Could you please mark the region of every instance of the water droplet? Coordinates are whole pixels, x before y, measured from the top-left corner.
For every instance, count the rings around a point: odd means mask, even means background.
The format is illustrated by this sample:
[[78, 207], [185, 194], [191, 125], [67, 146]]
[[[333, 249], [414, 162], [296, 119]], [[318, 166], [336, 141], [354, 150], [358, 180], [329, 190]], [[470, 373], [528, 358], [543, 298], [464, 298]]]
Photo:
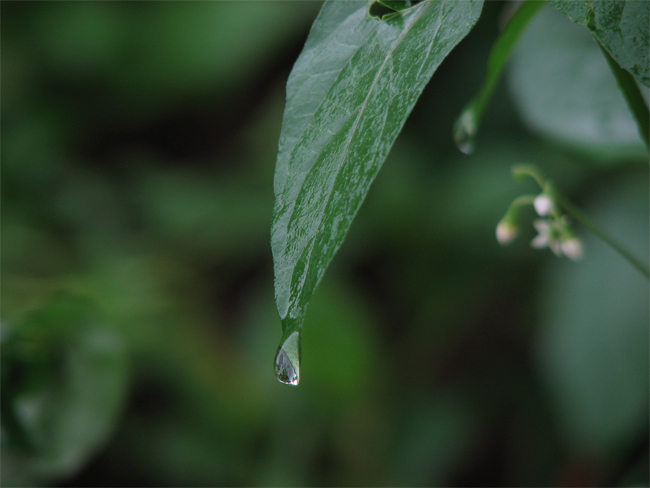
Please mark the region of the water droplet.
[[458, 119], [454, 127], [454, 141], [461, 152], [468, 155], [473, 153], [475, 143], [474, 141], [477, 130], [476, 117], [476, 112], [473, 107], [470, 107], [464, 111]]
[[299, 381], [300, 367], [300, 332], [294, 330], [283, 338], [279, 346], [275, 359], [275, 369], [276, 375], [279, 381], [286, 384], [298, 385]]

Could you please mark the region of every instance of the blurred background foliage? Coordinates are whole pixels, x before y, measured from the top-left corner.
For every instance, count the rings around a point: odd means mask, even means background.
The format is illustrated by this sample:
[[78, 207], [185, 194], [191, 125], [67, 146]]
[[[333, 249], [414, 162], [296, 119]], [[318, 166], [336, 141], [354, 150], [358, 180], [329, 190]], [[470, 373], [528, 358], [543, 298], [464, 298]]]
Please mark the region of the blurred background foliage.
[[587, 32], [550, 10], [541, 13], [520, 43], [508, 77], [496, 91], [473, 156], [462, 155], [451, 143], [452, 123], [483, 81], [488, 51], [514, 3], [489, 1], [477, 26], [440, 67], [411, 115], [338, 255], [314, 297], [304, 328], [302, 382], [296, 389], [276, 382], [271, 364], [281, 329], [275, 308], [269, 236], [274, 163], [284, 101], [284, 84], [320, 5], [311, 1], [207, 2], [2, 2], [2, 485], [7, 486], [269, 486], [320, 485], [648, 486], [648, 282], [604, 244], [585, 234], [586, 257], [578, 264], [529, 249], [532, 227], [524, 224], [519, 241], [504, 250], [496, 242], [493, 229], [513, 198], [536, 188], [512, 180], [509, 167], [516, 163], [535, 163], [601, 224], [645, 259], [648, 255], [648, 156], [611, 76]]

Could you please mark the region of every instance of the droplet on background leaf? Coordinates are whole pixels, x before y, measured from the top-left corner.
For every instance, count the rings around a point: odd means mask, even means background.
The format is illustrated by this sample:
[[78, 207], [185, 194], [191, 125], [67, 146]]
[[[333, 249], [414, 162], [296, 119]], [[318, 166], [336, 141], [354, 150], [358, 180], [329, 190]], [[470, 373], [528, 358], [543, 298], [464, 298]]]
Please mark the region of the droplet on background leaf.
[[457, 121], [454, 128], [454, 141], [461, 152], [468, 155], [472, 154], [474, 150], [475, 141], [474, 141], [477, 129], [476, 120], [476, 113], [473, 107], [463, 112]]

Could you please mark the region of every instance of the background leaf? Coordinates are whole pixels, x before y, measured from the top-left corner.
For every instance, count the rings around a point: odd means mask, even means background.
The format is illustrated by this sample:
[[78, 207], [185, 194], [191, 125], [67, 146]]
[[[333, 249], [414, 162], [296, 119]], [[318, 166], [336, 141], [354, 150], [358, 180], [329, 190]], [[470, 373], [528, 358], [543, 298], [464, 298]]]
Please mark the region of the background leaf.
[[650, 19], [650, 2], [643, 0], [549, 0], [557, 10], [566, 15], [577, 24], [586, 26], [596, 37], [619, 64], [633, 74], [645, 85], [650, 87], [650, 35], [649, 31]]
[[551, 8], [546, 8], [533, 20], [517, 46], [513, 59], [510, 81], [515, 100], [526, 123], [534, 130], [548, 137], [601, 160], [621, 160], [632, 157], [647, 158], [647, 152], [638, 132], [636, 123], [597, 44], [587, 31], [574, 25]]
[[13, 411], [19, 431], [27, 442], [16, 443], [11, 429], [3, 430], [2, 462], [6, 467], [2, 472], [2, 483], [9, 486], [37, 486], [49, 479], [63, 479], [78, 470], [109, 439], [120, 412], [127, 385], [127, 358], [121, 338], [112, 330], [96, 324], [83, 299], [65, 297], [56, 299], [16, 328], [4, 331], [2, 364], [4, 385], [10, 385], [3, 393], [3, 415]]
[[[649, 289], [647, 280], [610, 248], [592, 235], [585, 235], [586, 255], [583, 262], [570, 267], [555, 261], [547, 274], [544, 284], [547, 290], [543, 306], [542, 328], [537, 348], [540, 371], [552, 394], [553, 404], [567, 440], [572, 450], [597, 459], [614, 459], [625, 454], [625, 445], [639, 440], [645, 433], [638, 427], [647, 421], [648, 401], [648, 297]], [[598, 204], [587, 210], [598, 223], [625, 242], [636, 254], [648, 258], [648, 181], [639, 178], [620, 182], [599, 196]], [[604, 462], [601, 468], [610, 469]]]
[[483, 1], [424, 1], [396, 17], [381, 21], [369, 17], [366, 2], [332, 2], [325, 5], [315, 22], [304, 49], [293, 70], [287, 86], [287, 99], [275, 176], [275, 203], [272, 237], [275, 272], [276, 301], [281, 318], [301, 320], [313, 292], [329, 263], [342, 242], [367, 192], [418, 97], [435, 70], [455, 45], [467, 34], [478, 18]]

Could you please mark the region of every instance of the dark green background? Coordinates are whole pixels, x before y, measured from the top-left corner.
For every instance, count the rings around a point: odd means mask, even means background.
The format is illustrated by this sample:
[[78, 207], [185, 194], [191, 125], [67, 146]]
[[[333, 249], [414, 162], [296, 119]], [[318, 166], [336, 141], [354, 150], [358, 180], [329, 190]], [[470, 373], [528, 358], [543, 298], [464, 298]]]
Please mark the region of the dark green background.
[[476, 28], [443, 63], [416, 106], [341, 249], [315, 295], [304, 326], [301, 386], [282, 386], [273, 376], [272, 361], [281, 331], [274, 303], [269, 231], [273, 201], [272, 180], [287, 77], [320, 3], [295, 1], [204, 2], [2, 2], [2, 485], [121, 486], [426, 486], [550, 486], [643, 485], [648, 483], [648, 282], [606, 246], [576, 229], [585, 240], [585, 259], [577, 263], [530, 249], [532, 210], [522, 215], [521, 237], [508, 249], [498, 246], [493, 230], [512, 199], [536, 187], [511, 180], [511, 165], [534, 162], [577, 203], [647, 261], [648, 235], [648, 154], [619, 147], [593, 148], [553, 143], [523, 126], [527, 109], [516, 104], [505, 82], [497, 89], [472, 157], [459, 154], [450, 132], [456, 117], [481, 84], [489, 51], [511, 4], [489, 1]]

